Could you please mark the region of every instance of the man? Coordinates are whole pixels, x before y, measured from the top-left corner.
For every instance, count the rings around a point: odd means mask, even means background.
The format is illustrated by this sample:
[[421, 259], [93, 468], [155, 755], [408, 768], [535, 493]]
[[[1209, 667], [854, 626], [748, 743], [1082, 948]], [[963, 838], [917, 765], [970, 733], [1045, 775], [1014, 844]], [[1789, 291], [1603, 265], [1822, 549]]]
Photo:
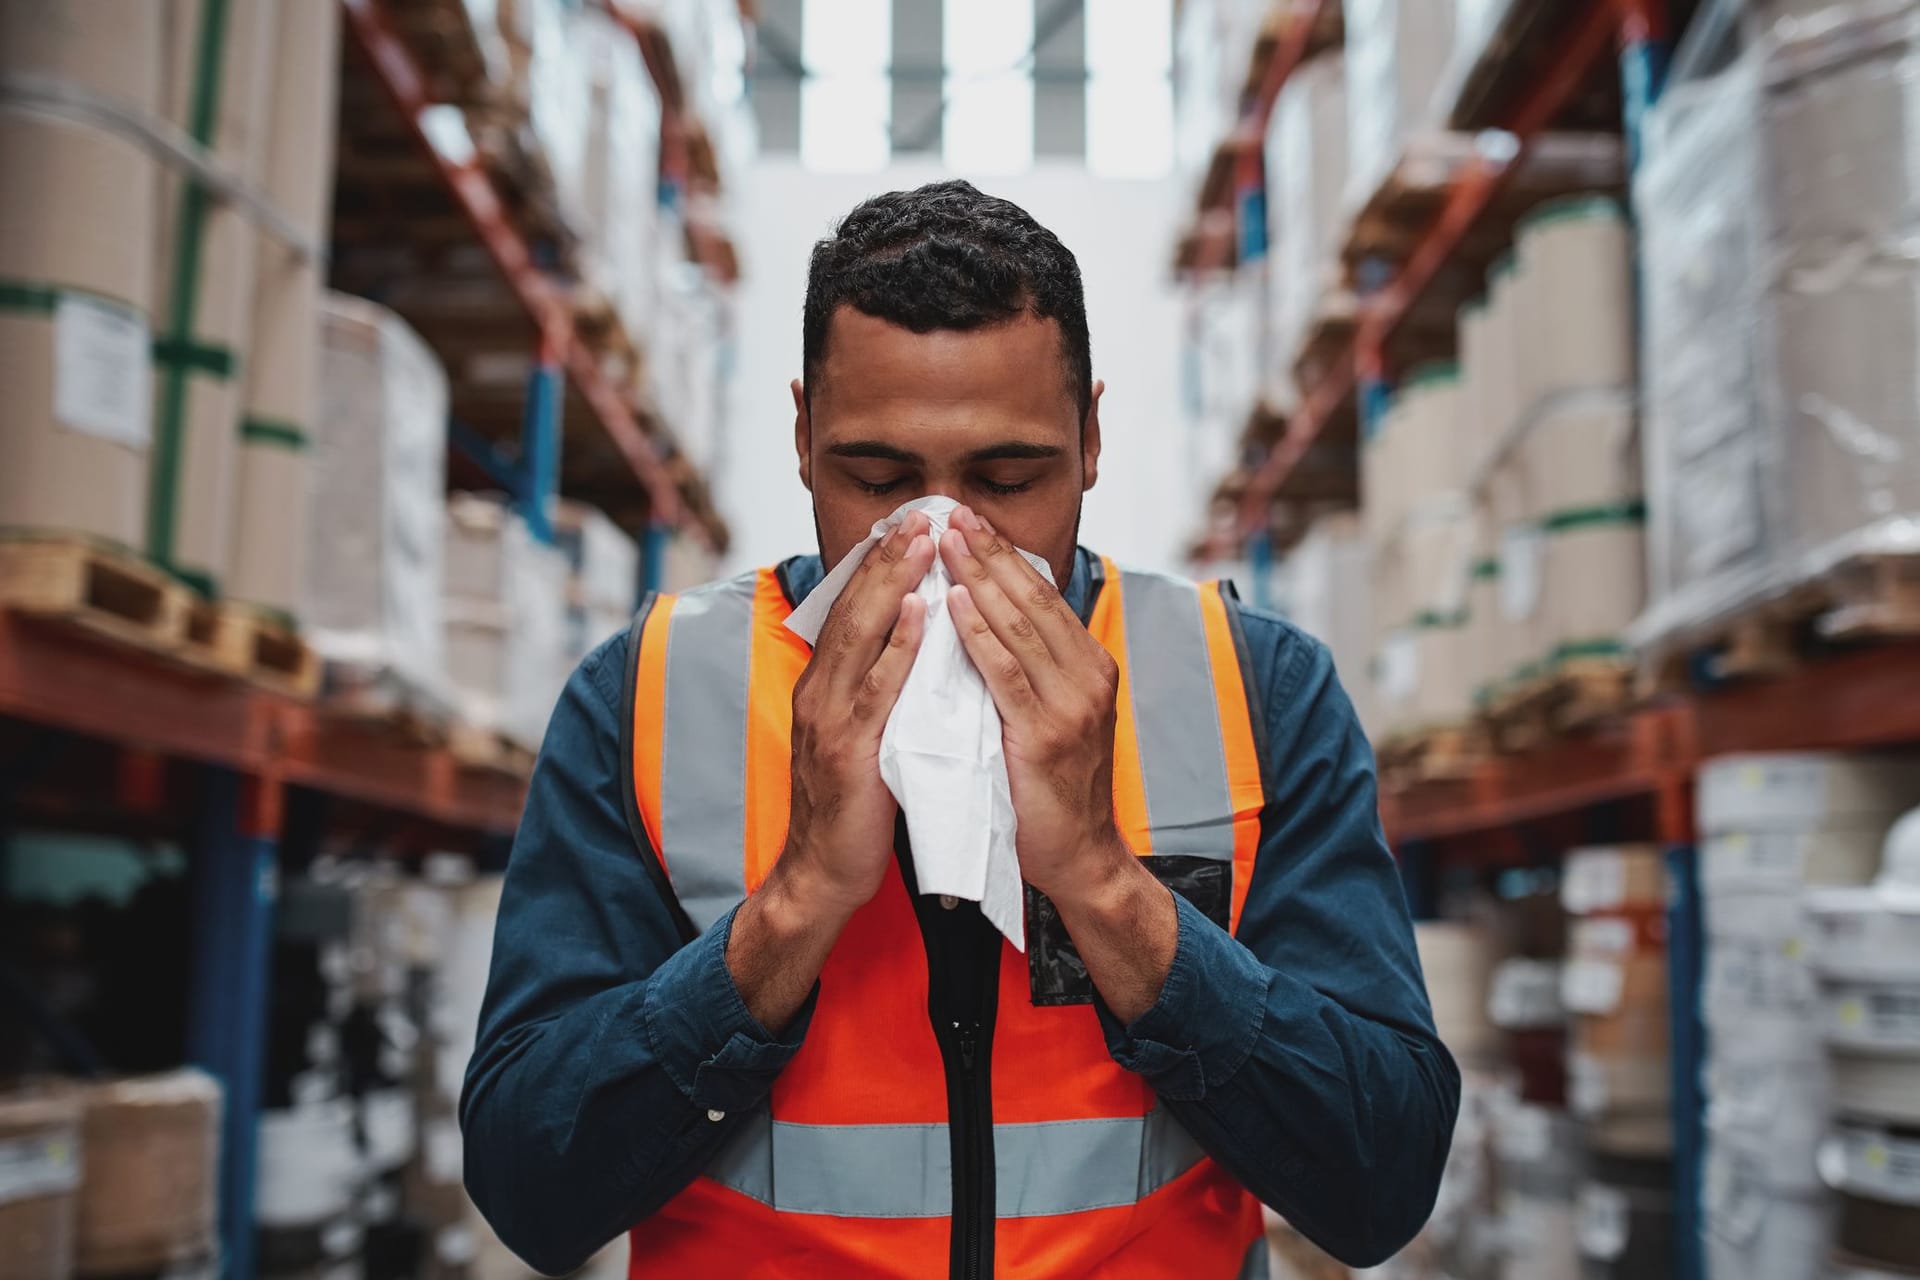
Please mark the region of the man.
[[[1265, 1275], [1257, 1196], [1342, 1260], [1373, 1265], [1406, 1244], [1431, 1210], [1457, 1107], [1459, 1074], [1435, 1035], [1399, 883], [1377, 821], [1372, 758], [1322, 645], [1219, 590], [1119, 569], [1076, 545], [1081, 495], [1095, 483], [1102, 441], [1079, 269], [1061, 243], [1017, 206], [953, 181], [867, 200], [813, 251], [804, 313], [804, 379], [793, 384], [799, 476], [813, 496], [820, 554], [645, 606], [633, 629], [586, 659], [556, 709], [506, 877], [487, 999], [462, 1108], [468, 1188], [504, 1241], [545, 1272], [563, 1272], [630, 1229], [634, 1276], [1228, 1277]], [[916, 894], [904, 823], [878, 772], [879, 738], [925, 629], [926, 605], [912, 593], [938, 555], [953, 577], [947, 608], [1000, 713], [1029, 923], [1023, 956], [970, 903]], [[961, 502], [937, 546], [917, 512], [866, 556], [811, 650], [781, 623], [879, 518], [927, 494]], [[1060, 591], [1012, 552], [1042, 556]]]

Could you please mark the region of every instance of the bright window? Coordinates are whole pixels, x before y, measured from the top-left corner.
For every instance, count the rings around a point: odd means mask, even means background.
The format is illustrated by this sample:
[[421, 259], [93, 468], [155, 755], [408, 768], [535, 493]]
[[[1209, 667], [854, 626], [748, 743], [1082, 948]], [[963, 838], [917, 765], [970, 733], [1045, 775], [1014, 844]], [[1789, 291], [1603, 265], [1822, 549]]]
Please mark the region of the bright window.
[[1086, 0], [1087, 68], [1087, 164], [1094, 175], [1115, 178], [1159, 178], [1170, 172], [1173, 150], [1172, 17], [1170, 0]]
[[802, 60], [809, 73], [801, 88], [801, 158], [804, 166], [821, 171], [860, 172], [882, 169], [890, 159], [891, 90], [889, 77], [892, 31], [890, 0], [811, 0], [805, 6], [802, 23]]
[[1034, 0], [947, 0], [943, 10], [943, 36], [947, 106], [943, 135], [943, 159], [950, 168], [962, 173], [999, 174], [1021, 172], [1033, 162], [1034, 98], [1031, 55], [1034, 32]]

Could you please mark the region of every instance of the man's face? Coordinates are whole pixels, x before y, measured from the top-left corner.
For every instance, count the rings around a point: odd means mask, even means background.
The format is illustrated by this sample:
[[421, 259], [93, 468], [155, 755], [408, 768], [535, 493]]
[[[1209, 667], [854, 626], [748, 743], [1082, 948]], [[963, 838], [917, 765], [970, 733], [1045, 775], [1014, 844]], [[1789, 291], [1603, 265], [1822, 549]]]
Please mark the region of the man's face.
[[1013, 543], [1044, 558], [1063, 587], [1072, 565], [1082, 493], [1095, 483], [1100, 442], [1097, 406], [1104, 385], [1094, 383], [1094, 405], [1083, 427], [1064, 367], [1058, 325], [1026, 314], [992, 327], [918, 334], [843, 305], [831, 320], [824, 358], [811, 388], [811, 407], [795, 380], [796, 444], [802, 481], [812, 493], [821, 554], [829, 569], [866, 537], [872, 524], [909, 499], [945, 495], [979, 512]]

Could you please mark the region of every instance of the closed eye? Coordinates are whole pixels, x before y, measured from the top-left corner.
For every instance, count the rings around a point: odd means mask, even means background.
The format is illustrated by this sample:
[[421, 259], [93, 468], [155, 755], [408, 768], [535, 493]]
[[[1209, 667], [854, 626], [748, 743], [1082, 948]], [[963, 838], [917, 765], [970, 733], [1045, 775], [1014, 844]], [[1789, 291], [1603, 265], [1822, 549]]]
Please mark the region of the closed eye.
[[979, 481], [980, 485], [990, 493], [1001, 496], [1013, 495], [1024, 491], [1030, 488], [1032, 484], [1031, 480], [1008, 484], [999, 483], [983, 477]]

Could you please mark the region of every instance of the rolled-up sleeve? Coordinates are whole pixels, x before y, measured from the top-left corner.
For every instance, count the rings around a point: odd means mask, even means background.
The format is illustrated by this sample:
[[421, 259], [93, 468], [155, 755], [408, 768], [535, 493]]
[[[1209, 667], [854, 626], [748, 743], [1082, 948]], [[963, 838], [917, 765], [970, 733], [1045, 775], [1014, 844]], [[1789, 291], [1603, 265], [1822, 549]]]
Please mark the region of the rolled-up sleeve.
[[763, 1100], [805, 1035], [812, 1000], [781, 1037], [772, 1036], [750, 1016], [724, 961], [732, 914], [685, 945], [626, 822], [617, 752], [626, 650], [624, 635], [600, 647], [573, 675], [554, 713], [532, 781], [503, 887], [487, 991], [461, 1103], [467, 1188], [503, 1242], [536, 1268], [553, 1275], [573, 1270], [606, 1242], [652, 1213], [693, 1180], [742, 1119]]
[[1195, 1139], [1252, 1191], [1330, 1253], [1353, 1266], [1373, 1266], [1404, 1247], [1431, 1213], [1459, 1104], [1459, 1072], [1435, 1033], [1402, 888], [1378, 821], [1373, 757], [1324, 647], [1271, 616], [1245, 611], [1244, 629], [1266, 710], [1268, 793], [1256, 863], [1237, 934], [1231, 935], [1181, 898], [1176, 955], [1156, 1005], [1124, 1027], [1100, 1009], [1114, 1060], [1143, 1075]]

